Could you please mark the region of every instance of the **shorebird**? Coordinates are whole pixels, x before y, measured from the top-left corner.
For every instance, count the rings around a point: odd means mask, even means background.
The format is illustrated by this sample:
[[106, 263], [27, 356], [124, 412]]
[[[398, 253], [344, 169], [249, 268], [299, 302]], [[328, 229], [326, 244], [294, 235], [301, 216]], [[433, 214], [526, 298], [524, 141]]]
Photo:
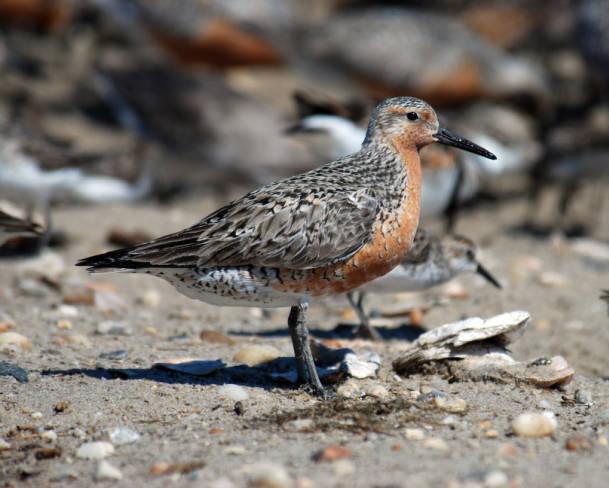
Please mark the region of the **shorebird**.
[[9, 238], [20, 236], [38, 236], [42, 235], [43, 229], [42, 225], [33, 218], [28, 218], [23, 211], [6, 201], [0, 201], [0, 246], [4, 244]]
[[454, 235], [448, 235], [440, 238], [431, 234], [424, 229], [419, 227], [409, 252], [399, 265], [383, 276], [364, 285], [356, 291], [348, 293], [348, 298], [360, 321], [359, 335], [363, 335], [376, 340], [381, 339], [379, 333], [370, 325], [368, 316], [363, 309], [363, 302], [367, 293], [377, 293], [381, 294], [420, 291], [448, 282], [461, 273], [468, 272], [474, 272], [479, 274], [496, 287], [501, 288], [500, 284], [486, 268], [478, 261], [476, 256], [477, 248], [473, 241], [465, 237]]
[[421, 172], [418, 149], [434, 142], [450, 145], [491, 158], [496, 157], [483, 148], [442, 128], [432, 107], [420, 99], [408, 97], [386, 99], [377, 106], [371, 117], [366, 137], [358, 152], [315, 169], [259, 188], [219, 209], [187, 229], [135, 246], [85, 258], [76, 263], [92, 272], [117, 270], [150, 274], [165, 279], [186, 296], [217, 305], [277, 308], [290, 307], [288, 325], [294, 349], [299, 380], [310, 385], [320, 396], [326, 395], [318, 376], [309, 343], [305, 317], [312, 298], [345, 293], [387, 273], [401, 262], [409, 251], [419, 223]]

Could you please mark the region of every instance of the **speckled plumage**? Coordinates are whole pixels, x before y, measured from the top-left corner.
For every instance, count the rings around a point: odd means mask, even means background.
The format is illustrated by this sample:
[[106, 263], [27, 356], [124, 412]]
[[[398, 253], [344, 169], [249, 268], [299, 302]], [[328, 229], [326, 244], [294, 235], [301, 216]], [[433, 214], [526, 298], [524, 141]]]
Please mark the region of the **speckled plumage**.
[[436, 113], [424, 101], [408, 97], [387, 99], [375, 109], [361, 151], [313, 170], [257, 189], [223, 207], [189, 228], [137, 246], [83, 259], [77, 264], [93, 271], [124, 270], [152, 274], [167, 280], [187, 296], [220, 305], [254, 305], [266, 307], [292, 307], [289, 324], [297, 360], [299, 377], [304, 381], [308, 378], [318, 391], [323, 391], [316, 373], [308, 343], [304, 317], [310, 297], [347, 292], [388, 272], [404, 258], [410, 247], [418, 225], [420, 210], [421, 171], [418, 148], [436, 141], [453, 144], [490, 155], [482, 149], [439, 128]]

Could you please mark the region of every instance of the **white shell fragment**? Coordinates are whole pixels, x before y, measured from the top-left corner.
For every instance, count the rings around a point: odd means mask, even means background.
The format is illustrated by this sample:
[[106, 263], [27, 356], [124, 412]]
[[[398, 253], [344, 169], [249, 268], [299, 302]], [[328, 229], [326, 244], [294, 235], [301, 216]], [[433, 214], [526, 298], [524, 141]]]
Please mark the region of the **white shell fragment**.
[[452, 376], [465, 380], [493, 380], [501, 383], [514, 382], [526, 383], [543, 388], [567, 384], [573, 377], [575, 372], [561, 355], [548, 359], [544, 358], [525, 362], [515, 361], [505, 346], [515, 341], [523, 334], [530, 319], [530, 315], [522, 310], [499, 315], [486, 320], [477, 317], [442, 326], [419, 337], [405, 353], [394, 361], [393, 366], [398, 373], [405, 374], [415, 371], [423, 364], [433, 361], [456, 360], [448, 363]]
[[350, 353], [346, 354], [344, 359], [340, 365], [340, 370], [346, 373], [350, 376], [359, 379], [369, 378], [375, 376], [380, 366], [380, 358], [378, 354], [373, 352], [366, 352], [359, 355], [359, 356], [354, 353]]
[[[404, 354], [394, 361], [393, 366], [398, 373], [403, 373], [409, 371], [423, 363], [451, 358], [456, 359], [463, 359], [470, 355], [481, 355], [502, 350], [500, 346], [504, 346], [516, 340], [523, 332], [530, 320], [530, 314], [525, 311], [515, 311], [495, 316], [485, 320], [479, 317], [470, 318], [457, 322], [447, 324], [421, 335]], [[483, 343], [487, 348], [475, 352], [470, 348], [473, 343]], [[463, 349], [464, 345], [469, 345], [470, 349]], [[487, 342], [495, 347], [488, 348]]]
[[164, 369], [197, 376], [207, 376], [225, 367], [227, 365], [221, 360], [199, 360], [191, 358], [178, 358], [161, 363], [157, 363], [152, 367]]
[[76, 456], [83, 459], [102, 459], [114, 453], [114, 446], [108, 442], [99, 441], [97, 442], [89, 442], [81, 445], [77, 451]]

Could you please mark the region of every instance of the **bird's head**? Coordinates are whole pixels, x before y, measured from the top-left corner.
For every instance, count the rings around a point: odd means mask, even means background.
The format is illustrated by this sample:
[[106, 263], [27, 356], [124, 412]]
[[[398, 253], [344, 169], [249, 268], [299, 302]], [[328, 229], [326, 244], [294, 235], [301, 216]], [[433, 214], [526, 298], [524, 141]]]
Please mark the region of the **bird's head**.
[[474, 143], [462, 137], [455, 134], [440, 126], [436, 113], [432, 107], [424, 101], [413, 97], [396, 97], [387, 99], [379, 104], [374, 111], [371, 117], [364, 144], [377, 140], [386, 140], [402, 147], [413, 147], [418, 149], [435, 142], [456, 147], [490, 159], [496, 159], [495, 155]]

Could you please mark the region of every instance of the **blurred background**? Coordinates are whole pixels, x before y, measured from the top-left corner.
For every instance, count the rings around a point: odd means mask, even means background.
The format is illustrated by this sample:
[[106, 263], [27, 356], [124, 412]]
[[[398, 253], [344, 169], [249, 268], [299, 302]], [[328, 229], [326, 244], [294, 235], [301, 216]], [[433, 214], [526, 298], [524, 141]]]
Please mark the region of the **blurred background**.
[[[0, 197], [22, 208], [32, 219], [35, 212], [50, 230], [54, 207], [122, 202], [180, 207], [182, 200], [204, 196], [222, 204], [252, 187], [311, 168], [358, 149], [373, 105], [387, 96], [410, 95], [424, 98], [436, 108], [445, 124], [498, 155], [496, 163], [436, 146], [423, 150], [424, 179], [423, 214], [447, 230], [458, 230], [458, 217], [479, 205], [494, 206], [519, 201], [510, 229], [545, 236], [559, 230], [563, 235], [609, 238], [603, 208], [607, 187], [609, 144], [609, 1], [534, 0], [520, 1], [442, 0], [388, 2], [345, 0], [0, 0]], [[50, 232], [44, 244], [60, 244], [63, 238]], [[13, 250], [23, 244], [13, 240], [4, 247]], [[128, 242], [146, 236], [126, 236]]]

